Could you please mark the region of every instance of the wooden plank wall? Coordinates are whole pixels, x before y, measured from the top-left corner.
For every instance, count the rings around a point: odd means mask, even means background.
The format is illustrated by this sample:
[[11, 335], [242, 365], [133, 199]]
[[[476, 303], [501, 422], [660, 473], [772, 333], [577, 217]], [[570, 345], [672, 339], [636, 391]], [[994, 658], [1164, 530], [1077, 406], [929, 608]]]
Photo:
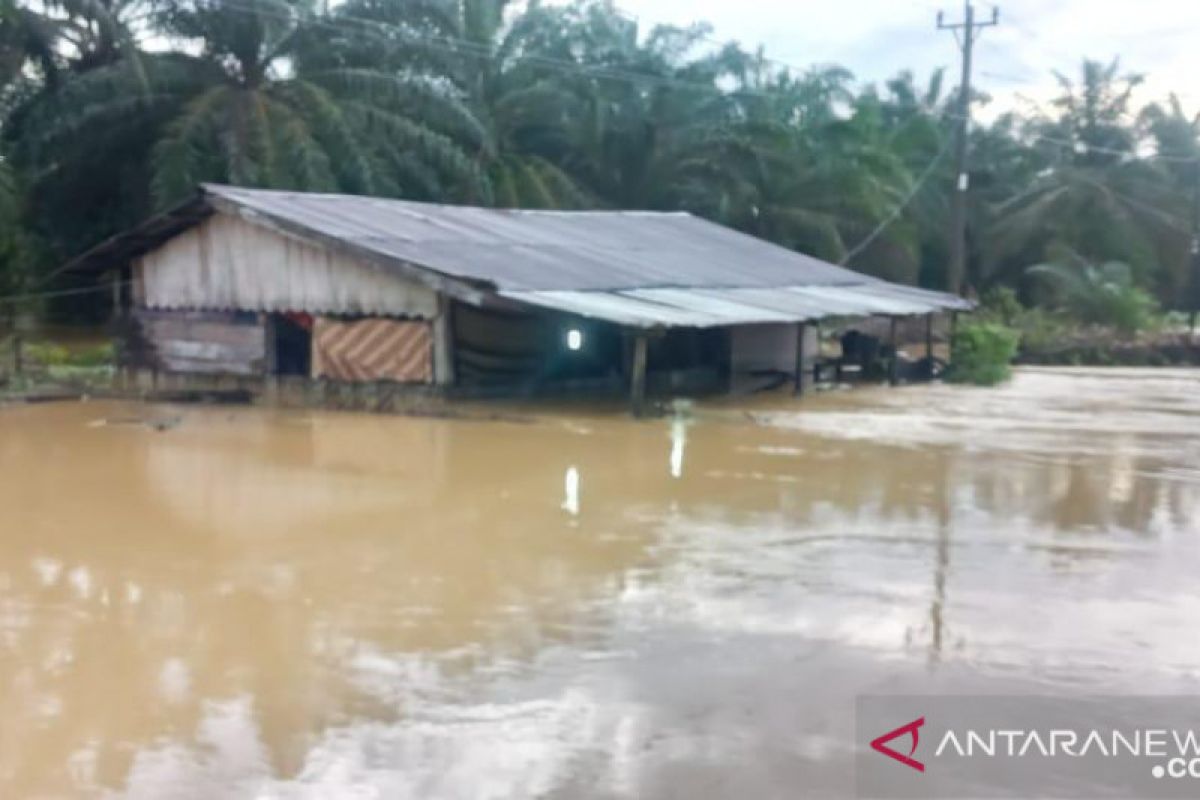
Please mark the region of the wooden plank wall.
[[436, 291], [349, 256], [225, 214], [216, 214], [196, 227], [172, 239], [136, 261], [137, 305], [157, 309], [237, 309], [261, 311], [284, 311], [432, 319], [439, 311]]
[[129, 351], [136, 354], [132, 366], [181, 373], [244, 375], [262, 375], [266, 370], [266, 331], [260, 315], [246, 312], [162, 311], [139, 309], [134, 312], [135, 330]]

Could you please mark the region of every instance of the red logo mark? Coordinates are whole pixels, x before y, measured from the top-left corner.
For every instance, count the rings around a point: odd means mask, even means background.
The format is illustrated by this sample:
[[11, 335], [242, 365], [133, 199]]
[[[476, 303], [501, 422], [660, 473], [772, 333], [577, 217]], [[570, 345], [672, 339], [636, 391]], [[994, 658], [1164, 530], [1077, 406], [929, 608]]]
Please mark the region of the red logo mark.
[[[919, 730], [925, 723], [926, 718], [922, 717], [912, 722], [887, 733], [872, 741], [870, 745], [872, 749], [909, 767], [920, 772], [924, 772], [925, 768], [924, 764], [910, 757], [916, 752], [919, 742]], [[912, 735], [912, 746], [907, 755], [896, 751], [886, 745], [892, 741], [906, 735]]]

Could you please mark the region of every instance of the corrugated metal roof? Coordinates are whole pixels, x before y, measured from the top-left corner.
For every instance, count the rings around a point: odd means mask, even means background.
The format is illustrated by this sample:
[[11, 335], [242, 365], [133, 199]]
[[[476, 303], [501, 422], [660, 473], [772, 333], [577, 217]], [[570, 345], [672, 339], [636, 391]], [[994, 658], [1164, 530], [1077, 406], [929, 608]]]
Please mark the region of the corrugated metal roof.
[[[188, 220], [214, 208], [367, 258], [375, 263], [425, 275], [445, 290], [491, 291], [513, 300], [625, 324], [643, 326], [710, 326], [880, 314], [904, 315], [973, 307], [956, 296], [900, 286], [812, 258], [684, 213], [601, 211], [561, 212], [447, 206], [359, 196], [256, 190], [205, 184], [202, 195], [190, 204], [193, 214], [174, 216]], [[111, 240], [76, 260], [80, 268], [112, 266], [117, 259], [130, 259], [163, 243], [153, 232], [174, 236], [178, 228], [152, 222]]]
[[812, 321], [830, 318], [882, 315], [899, 316], [917, 315], [949, 310], [970, 310], [973, 305], [959, 298], [880, 282], [872, 285], [825, 286], [819, 287], [793, 286], [768, 289], [664, 289], [609, 291], [501, 291], [501, 295], [515, 301], [635, 327], [649, 328], [667, 326], [690, 327], [714, 327], [745, 324]]
[[600, 211], [565, 212], [500, 209], [437, 205], [368, 197], [265, 191], [206, 185], [205, 192], [246, 210], [360, 247], [377, 255], [421, 265], [445, 275], [485, 282], [505, 291], [604, 290], [642, 288], [767, 287], [795, 284], [837, 284], [863, 280], [861, 275], [683, 213]]

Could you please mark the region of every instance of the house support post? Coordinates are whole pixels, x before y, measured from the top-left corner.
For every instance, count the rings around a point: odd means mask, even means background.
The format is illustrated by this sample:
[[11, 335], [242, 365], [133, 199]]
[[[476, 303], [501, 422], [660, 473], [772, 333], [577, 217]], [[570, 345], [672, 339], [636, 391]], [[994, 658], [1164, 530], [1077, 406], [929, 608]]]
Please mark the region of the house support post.
[[891, 357], [889, 365], [889, 384], [896, 387], [899, 383], [899, 361], [898, 338], [898, 318], [894, 316], [890, 318], [890, 332], [889, 336], [891, 353]]
[[276, 314], [267, 312], [260, 314], [264, 339], [264, 371], [267, 376], [274, 376], [278, 374], [278, 361], [277, 332], [278, 320]]
[[122, 273], [119, 269], [112, 272], [111, 293], [112, 315], [113, 321], [120, 321], [123, 315], [122, 290]]
[[804, 396], [807, 380], [806, 374], [808, 363], [806, 356], [806, 336], [808, 327], [806, 323], [800, 322], [797, 326], [797, 336], [794, 383], [794, 395], [798, 397]]
[[934, 314], [929, 312], [926, 316], [925, 347], [925, 357], [927, 368], [927, 378], [932, 381], [935, 375], [934, 360]]
[[955, 360], [955, 345], [957, 337], [958, 327], [958, 311], [952, 311], [950, 315], [949, 346], [949, 363], [953, 364]]
[[633, 346], [633, 354], [630, 378], [630, 395], [631, 413], [636, 417], [642, 417], [645, 413], [647, 360], [647, 353], [648, 345], [646, 332], [640, 331], [635, 334]]
[[455, 345], [453, 333], [453, 310], [452, 301], [444, 295], [439, 295], [437, 315], [433, 322], [434, 374], [434, 384], [443, 387], [451, 387], [456, 383], [454, 351]]

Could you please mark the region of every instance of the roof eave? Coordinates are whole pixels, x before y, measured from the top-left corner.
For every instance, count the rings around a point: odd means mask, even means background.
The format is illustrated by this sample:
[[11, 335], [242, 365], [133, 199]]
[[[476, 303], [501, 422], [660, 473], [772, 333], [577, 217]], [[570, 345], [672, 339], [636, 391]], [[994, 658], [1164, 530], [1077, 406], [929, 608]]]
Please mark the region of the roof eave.
[[197, 192], [192, 197], [169, 210], [153, 216], [133, 228], [108, 238], [69, 261], [60, 268], [59, 273], [77, 273], [102, 272], [123, 267], [131, 260], [150, 251], [211, 216], [213, 210], [203, 192]]

